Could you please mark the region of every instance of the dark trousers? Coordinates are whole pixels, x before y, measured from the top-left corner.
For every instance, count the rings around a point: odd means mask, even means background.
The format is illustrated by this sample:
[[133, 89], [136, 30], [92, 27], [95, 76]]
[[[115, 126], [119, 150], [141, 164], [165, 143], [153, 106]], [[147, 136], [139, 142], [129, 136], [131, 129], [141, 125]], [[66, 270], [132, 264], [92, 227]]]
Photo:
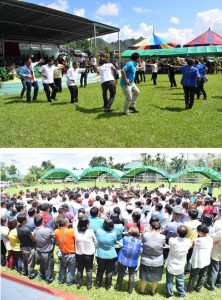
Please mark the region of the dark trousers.
[[11, 269], [12, 271], [14, 268], [14, 255], [12, 250], [9, 250], [8, 253], [6, 260], [6, 267]]
[[74, 86], [68, 86], [70, 92], [71, 98], [71, 103], [78, 102], [78, 88], [75, 84]]
[[[54, 99], [55, 101], [57, 90], [57, 88], [54, 82], [49, 84], [43, 83], [45, 93], [46, 93], [47, 98], [48, 102], [51, 102], [51, 99]], [[51, 96], [50, 93], [50, 87], [52, 90]]]
[[21, 79], [22, 87], [23, 85], [20, 97], [23, 98], [24, 94], [26, 90], [26, 81], [23, 79]]
[[187, 288], [188, 293], [189, 292], [192, 292], [195, 287], [196, 292], [197, 291], [200, 291], [205, 281], [206, 276], [208, 268], [208, 266], [206, 266], [202, 268], [194, 268], [196, 269], [191, 268], [190, 274], [189, 281]]
[[47, 252], [42, 252], [38, 251], [39, 258], [40, 264], [40, 273], [39, 277], [40, 279], [44, 279], [48, 282], [52, 282], [53, 280], [54, 262], [54, 260], [53, 251]]
[[169, 78], [171, 86], [172, 87], [177, 87], [176, 81], [175, 78], [175, 74], [173, 73], [169, 73]]
[[37, 100], [38, 92], [39, 90], [38, 81], [34, 81], [36, 82], [26, 82], [27, 94], [26, 93], [27, 98], [27, 102], [30, 102], [31, 100], [31, 88], [34, 87], [34, 89], [33, 100]]
[[188, 252], [187, 255], [186, 259], [186, 263], [185, 274], [188, 273], [190, 273], [191, 267], [190, 259], [191, 259], [193, 251], [193, 247], [191, 247]]
[[20, 273], [22, 273], [23, 265], [23, 263], [21, 251], [13, 251], [12, 249], [14, 260], [14, 265], [16, 270]]
[[105, 286], [107, 289], [111, 287], [113, 273], [114, 271], [115, 263], [116, 259], [104, 259], [97, 257], [96, 258], [98, 267], [96, 277], [96, 281], [95, 283], [97, 287], [99, 287], [101, 286], [104, 273], [106, 273]]
[[140, 82], [139, 77], [139, 71], [136, 71], [134, 82], [137, 84], [141, 83]]
[[6, 264], [6, 253], [7, 251], [4, 243], [2, 239], [1, 241], [1, 266], [5, 266]]
[[200, 97], [201, 91], [204, 97], [205, 100], [207, 97], [206, 93], [204, 89], [204, 80], [202, 77], [197, 83], [197, 98], [199, 99]]
[[35, 265], [35, 249], [32, 249], [28, 250], [22, 249], [22, 253], [23, 263], [23, 273], [24, 275], [28, 275], [29, 278], [34, 278], [35, 276], [35, 269], [34, 271]]
[[[105, 81], [107, 82], [103, 82], [102, 85], [103, 96], [104, 104], [104, 108], [110, 109], [114, 101], [116, 93], [116, 86], [114, 82], [115, 81]], [[110, 95], [109, 100], [107, 94], [109, 90]]]
[[93, 263], [94, 255], [76, 255], [77, 269], [77, 283], [80, 285], [82, 285], [83, 277], [83, 273], [84, 269], [86, 269], [87, 279], [87, 286], [90, 287], [92, 286], [92, 281]]
[[140, 79], [141, 83], [143, 80], [145, 83], [146, 79], [145, 76], [145, 72], [146, 71], [142, 70], [140, 72]]
[[136, 271], [136, 267], [129, 267], [125, 266], [120, 263], [118, 263], [118, 270], [117, 285], [117, 289], [120, 290], [121, 290], [122, 286], [122, 284], [126, 269], [128, 268], [129, 278], [128, 287], [128, 291], [131, 293], [133, 289], [134, 285]]
[[194, 101], [195, 87], [187, 86], [183, 86], [185, 98], [185, 105], [186, 109], [191, 109], [193, 107]]
[[62, 78], [54, 78], [54, 82], [57, 88], [57, 92], [62, 92]]
[[152, 73], [152, 78], [151, 79], [153, 80], [153, 84], [156, 85], [157, 83], [157, 73], [155, 72], [156, 73]]
[[85, 88], [87, 85], [87, 79], [88, 73], [84, 72], [86, 73], [81, 73], [80, 82], [81, 87], [83, 87], [83, 83]]
[[220, 272], [221, 263], [220, 261], [216, 261], [212, 259], [211, 260], [211, 261], [210, 265], [208, 269], [207, 278], [207, 287], [211, 288], [209, 289], [214, 289], [216, 284], [217, 284], [217, 279]]

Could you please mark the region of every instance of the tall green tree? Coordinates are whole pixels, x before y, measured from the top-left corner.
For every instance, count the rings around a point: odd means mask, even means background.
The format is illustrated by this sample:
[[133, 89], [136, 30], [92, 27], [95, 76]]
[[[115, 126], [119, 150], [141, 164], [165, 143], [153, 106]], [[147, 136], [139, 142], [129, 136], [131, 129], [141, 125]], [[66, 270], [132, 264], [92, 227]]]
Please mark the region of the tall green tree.
[[107, 161], [105, 157], [101, 156], [96, 156], [94, 157], [90, 160], [89, 165], [90, 167], [94, 167], [98, 166], [103, 167], [107, 167]]
[[114, 162], [113, 164], [114, 158], [111, 156], [110, 155], [107, 165], [109, 168], [113, 168], [114, 164]]
[[143, 163], [143, 165], [147, 166], [149, 165], [153, 166], [154, 165], [154, 161], [155, 161], [150, 154], [145, 153], [141, 153], [140, 156]]
[[41, 166], [44, 170], [50, 170], [55, 168], [55, 166], [50, 162], [52, 161], [48, 160], [46, 161], [42, 161]]
[[5, 181], [7, 181], [8, 180], [7, 171], [5, 163], [1, 162], [0, 163], [0, 180]]
[[17, 176], [18, 172], [18, 170], [15, 165], [9, 165], [11, 166], [7, 166], [6, 169], [6, 170], [10, 177], [15, 178]]
[[171, 160], [169, 166], [170, 172], [173, 173], [171, 172], [176, 172], [176, 173], [186, 168], [187, 161], [185, 160], [183, 155], [179, 156], [181, 157], [176, 156], [171, 158]]
[[40, 167], [36, 166], [32, 166], [27, 170], [29, 171], [27, 175], [28, 175], [33, 178], [36, 178], [36, 180], [40, 179], [41, 177], [45, 172], [45, 170]]

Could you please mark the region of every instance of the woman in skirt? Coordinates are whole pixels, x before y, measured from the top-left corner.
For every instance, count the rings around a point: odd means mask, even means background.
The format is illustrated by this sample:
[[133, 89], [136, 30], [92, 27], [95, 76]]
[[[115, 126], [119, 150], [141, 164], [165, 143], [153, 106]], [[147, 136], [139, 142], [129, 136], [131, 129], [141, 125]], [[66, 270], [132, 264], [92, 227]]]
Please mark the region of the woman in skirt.
[[151, 231], [145, 232], [142, 236], [142, 250], [140, 270], [140, 281], [141, 279], [140, 288], [140, 293], [144, 295], [147, 282], [152, 282], [151, 296], [155, 295], [157, 290], [158, 282], [161, 281], [163, 270], [164, 261], [163, 254], [163, 249], [165, 245], [166, 240], [164, 235], [160, 233], [161, 226], [158, 218], [152, 217], [150, 220]]

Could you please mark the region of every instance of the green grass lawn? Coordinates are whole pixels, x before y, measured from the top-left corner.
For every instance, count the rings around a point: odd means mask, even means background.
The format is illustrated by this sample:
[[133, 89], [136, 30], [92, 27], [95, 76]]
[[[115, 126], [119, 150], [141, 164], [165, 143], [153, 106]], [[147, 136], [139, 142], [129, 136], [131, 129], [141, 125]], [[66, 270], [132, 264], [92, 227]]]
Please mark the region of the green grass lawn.
[[[113, 276], [112, 286], [110, 290], [106, 291], [104, 287], [104, 280], [103, 283], [103, 287], [99, 289], [95, 289], [94, 287], [89, 291], [87, 291], [86, 284], [86, 276], [84, 273], [84, 287], [83, 285], [79, 291], [75, 285], [69, 286], [69, 287], [65, 284], [61, 285], [57, 283], [58, 271], [59, 269], [58, 260], [55, 253], [55, 260], [56, 258], [54, 274], [55, 278], [56, 278], [52, 284], [46, 285], [44, 281], [41, 281], [42, 285], [56, 288], [78, 295], [84, 296], [91, 300], [99, 300], [97, 299], [112, 300], [125, 299], [134, 300], [134, 299], [138, 300], [147, 299], [151, 289], [151, 287], [148, 283], [146, 290], [147, 295], [143, 296], [138, 294], [140, 282], [138, 273], [135, 282], [135, 287], [133, 293], [130, 295], [128, 294], [127, 289], [128, 276], [124, 276], [123, 286], [123, 290], [118, 292], [114, 290], [114, 286], [116, 282], [117, 276]], [[221, 293], [220, 289], [216, 289], [213, 292], [203, 288], [200, 293], [194, 292], [191, 294], [187, 294], [186, 300], [205, 300], [212, 299], [217, 300], [221, 299]], [[159, 284], [157, 293], [152, 299], [156, 300], [166, 299], [165, 293], [165, 281], [166, 283], [165, 268], [162, 280]], [[1, 269], [11, 274], [21, 276], [16, 271], [12, 271], [4, 267]], [[96, 264], [94, 264], [93, 281], [95, 281], [96, 271]], [[178, 299], [175, 286], [174, 287], [175, 295], [174, 299]], [[185, 287], [188, 283], [188, 275], [185, 278]], [[38, 282], [37, 277], [32, 281]], [[40, 268], [37, 265], [36, 270]], [[151, 296], [148, 297], [151, 299]]]
[[100, 84], [91, 84], [85, 89], [79, 89], [79, 104], [71, 104], [68, 89], [64, 89], [63, 93], [57, 95], [58, 101], [49, 104], [44, 93], [39, 93], [39, 102], [27, 105], [25, 100], [20, 101], [17, 96], [0, 97], [0, 147], [57, 147], [61, 148], [78, 147], [146, 147], [167, 148], [218, 147], [222, 147], [222, 124], [221, 120], [222, 106], [222, 97], [221, 86], [222, 74], [209, 75], [209, 82], [205, 85], [208, 96], [208, 101], [196, 100], [192, 110], [184, 110], [184, 101], [183, 90], [179, 83], [181, 75], [177, 75], [178, 89], [169, 88], [168, 75], [158, 75], [158, 86], [153, 86], [149, 75], [147, 75], [147, 82], [139, 85], [141, 92], [137, 106], [141, 113], [127, 117], [122, 115], [122, 109], [124, 97], [118, 83], [116, 99], [111, 113], [104, 113], [102, 96]]
[[[39, 188], [40, 190], [49, 191], [56, 188], [60, 190], [63, 189], [68, 188], [72, 189], [77, 187], [81, 187], [86, 188], [93, 187], [95, 186], [95, 182], [91, 181], [86, 181], [88, 182], [79, 182], [78, 184], [72, 183], [66, 184], [68, 183], [59, 183], [51, 184], [47, 183], [47, 184], [40, 183], [30, 186], [30, 187], [25, 187], [17, 186], [5, 189], [3, 190], [11, 195], [15, 193], [17, 193], [22, 190], [24, 191], [28, 188], [31, 190], [29, 191], [34, 191], [35, 188]], [[177, 187], [186, 190], [194, 191], [198, 191], [201, 185], [202, 184], [186, 183], [172, 183], [172, 186], [177, 185]], [[167, 183], [165, 182], [157, 182], [155, 183], [141, 183], [140, 186], [141, 189], [145, 188], [146, 185], [150, 191], [151, 190], [160, 186], [160, 184], [164, 183], [167, 188]], [[109, 182], [111, 183], [103, 182], [96, 182], [96, 186], [100, 188], [110, 186], [114, 186], [118, 188], [120, 187], [121, 183], [117, 182]], [[220, 188], [214, 188], [213, 194], [216, 197], [221, 193]], [[132, 187], [136, 186], [136, 182], [131, 184]], [[129, 184], [128, 187], [130, 187]]]

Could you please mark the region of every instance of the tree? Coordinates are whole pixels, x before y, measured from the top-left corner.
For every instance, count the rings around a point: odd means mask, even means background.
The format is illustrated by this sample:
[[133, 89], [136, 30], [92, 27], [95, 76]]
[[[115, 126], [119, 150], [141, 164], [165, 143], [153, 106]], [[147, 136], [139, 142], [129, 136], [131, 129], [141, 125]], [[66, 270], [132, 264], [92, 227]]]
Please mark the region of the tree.
[[[27, 175], [25, 176], [29, 176], [33, 178], [40, 179], [45, 172], [45, 170], [40, 167], [36, 166], [32, 166], [27, 170], [29, 171]], [[35, 176], [32, 176], [33, 175]]]
[[8, 181], [7, 170], [5, 164], [2, 162], [0, 162], [0, 179], [3, 181]]
[[114, 169], [118, 170], [123, 171], [123, 169], [125, 165], [125, 163], [118, 163], [113, 165], [113, 169]]
[[47, 171], [48, 170], [54, 169], [56, 167], [50, 162], [52, 161], [48, 160], [46, 161], [42, 161], [41, 168], [42, 166], [43, 170]]
[[154, 165], [159, 168], [163, 168], [161, 169], [166, 170], [168, 169], [168, 164], [166, 159], [166, 155], [165, 154], [157, 153], [155, 156], [155, 160]]
[[185, 160], [183, 155], [181, 155], [181, 157], [176, 156], [171, 158], [171, 161], [169, 165], [170, 169], [171, 174], [172, 172], [176, 172], [176, 173], [186, 168], [187, 161]]
[[107, 161], [105, 157], [100, 156], [96, 156], [94, 157], [90, 160], [89, 165], [91, 167], [107, 167]]
[[141, 153], [140, 155], [144, 166], [145, 164], [145, 166], [152, 165], [150, 166], [154, 165], [154, 161], [156, 160], [153, 160], [151, 155], [146, 153]]
[[7, 167], [6, 168], [7, 173], [11, 176], [9, 177], [15, 178], [17, 176], [18, 170], [15, 165], [12, 165]]
[[111, 155], [109, 158], [108, 164], [107, 164], [109, 168], [113, 168], [113, 164], [114, 166], [113, 161], [114, 159]]

